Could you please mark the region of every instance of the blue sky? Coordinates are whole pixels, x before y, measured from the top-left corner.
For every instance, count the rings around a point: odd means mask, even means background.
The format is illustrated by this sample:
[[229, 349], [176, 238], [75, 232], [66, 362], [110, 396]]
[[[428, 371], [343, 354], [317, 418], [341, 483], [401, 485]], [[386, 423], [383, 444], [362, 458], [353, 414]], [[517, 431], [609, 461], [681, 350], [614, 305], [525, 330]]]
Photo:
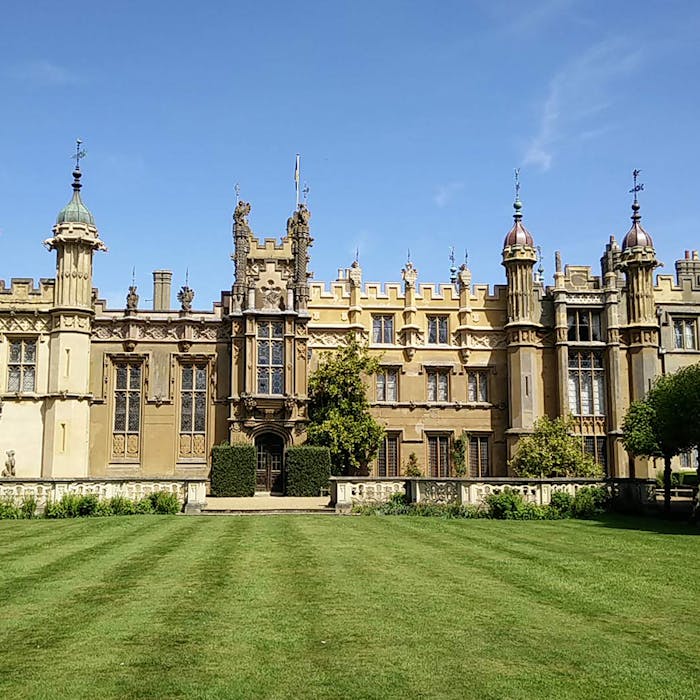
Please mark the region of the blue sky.
[[525, 222], [543, 251], [546, 280], [551, 283], [554, 250], [560, 249], [565, 263], [597, 265], [609, 235], [621, 238], [629, 227], [631, 170], [642, 168], [642, 219], [668, 272], [686, 248], [700, 248], [696, 217], [700, 144], [697, 133], [700, 104], [700, 6], [694, 2], [584, 2], [579, 0], [375, 2], [93, 2], [5, 4], [0, 30], [0, 278], [54, 276], [54, 256], [41, 248], [58, 212], [70, 197], [71, 161], [76, 136], [84, 140], [83, 195], [110, 250], [96, 256], [95, 283], [112, 305], [122, 306], [134, 265], [143, 307], [151, 302], [151, 270], [170, 267], [179, 286], [188, 270], [197, 308], [207, 308], [232, 284], [231, 227], [235, 183], [252, 206], [251, 225], [258, 236], [281, 236], [294, 204], [294, 153], [302, 155], [302, 181], [308, 182], [314, 244], [311, 265], [317, 280], [329, 280], [351, 262], [358, 246], [365, 280], [398, 280], [408, 249], [424, 283], [449, 280], [449, 248], [454, 245], [460, 263], [467, 248], [475, 282], [503, 283], [500, 249], [512, 219], [513, 169], [520, 166]]

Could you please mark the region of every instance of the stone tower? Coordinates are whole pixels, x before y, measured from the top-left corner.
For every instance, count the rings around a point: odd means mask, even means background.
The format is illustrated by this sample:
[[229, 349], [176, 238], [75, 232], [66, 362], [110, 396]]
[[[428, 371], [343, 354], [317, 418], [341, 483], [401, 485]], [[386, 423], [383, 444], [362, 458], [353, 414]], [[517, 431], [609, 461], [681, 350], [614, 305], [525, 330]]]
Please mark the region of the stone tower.
[[508, 459], [512, 458], [515, 447], [520, 436], [531, 433], [536, 419], [541, 415], [543, 403], [541, 378], [542, 374], [541, 358], [538, 349], [537, 331], [540, 327], [539, 316], [536, 312], [536, 302], [533, 275], [533, 269], [538, 257], [532, 236], [522, 224], [522, 204], [517, 193], [514, 205], [514, 224], [506, 236], [502, 253], [502, 263], [506, 270], [507, 282], [507, 318], [506, 329], [508, 353], [507, 358], [509, 422], [506, 437]]
[[53, 230], [53, 236], [44, 242], [48, 250], [56, 250], [56, 277], [54, 301], [51, 311], [48, 382], [43, 441], [43, 458], [42, 473], [44, 477], [87, 476], [89, 469], [89, 413], [90, 409], [89, 378], [90, 347], [93, 312], [92, 289], [93, 252], [107, 249], [100, 238], [92, 215], [80, 198], [81, 172], [77, 164], [73, 176], [73, 197], [59, 213]]

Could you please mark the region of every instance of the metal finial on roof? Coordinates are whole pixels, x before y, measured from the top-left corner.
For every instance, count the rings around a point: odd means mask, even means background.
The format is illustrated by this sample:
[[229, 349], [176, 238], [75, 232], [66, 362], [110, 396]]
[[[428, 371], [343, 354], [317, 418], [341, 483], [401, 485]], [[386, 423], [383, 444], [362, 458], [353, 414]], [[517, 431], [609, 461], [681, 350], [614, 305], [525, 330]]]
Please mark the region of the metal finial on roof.
[[308, 200], [308, 197], [310, 190], [308, 183], [305, 182], [302, 190], [303, 198], [304, 203], [306, 204]]
[[85, 157], [88, 153], [83, 149], [81, 149], [82, 140], [76, 138], [76, 150], [75, 154], [70, 157], [75, 159], [75, 170], [78, 171], [80, 170], [79, 164], [81, 159]]
[[235, 193], [236, 204], [237, 206], [240, 200], [240, 184], [236, 182], [234, 189]]
[[355, 250], [354, 262], [357, 263], [359, 263], [359, 246], [357, 246]]
[[185, 287], [189, 287], [189, 273], [188, 268], [187, 266], [186, 270]]
[[407, 263], [410, 263], [411, 261], [411, 252], [409, 247], [407, 250]]
[[633, 171], [633, 180], [634, 184], [633, 187], [629, 192], [634, 194], [634, 203], [638, 203], [638, 192], [643, 191], [644, 189], [644, 183], [638, 183], [638, 178], [641, 172], [640, 168]]
[[135, 266], [133, 266], [132, 269], [132, 286], [136, 285], [135, 284]]
[[468, 251], [465, 247], [464, 262], [464, 264], [467, 268], [468, 266]]
[[457, 279], [457, 268], [455, 262], [455, 255], [454, 246], [450, 246], [450, 253], [449, 258], [451, 263], [450, 272], [450, 279], [451, 283], [455, 283]]
[[520, 168], [514, 169], [515, 191], [515, 200], [516, 202], [520, 200], [520, 180], [519, 178]]

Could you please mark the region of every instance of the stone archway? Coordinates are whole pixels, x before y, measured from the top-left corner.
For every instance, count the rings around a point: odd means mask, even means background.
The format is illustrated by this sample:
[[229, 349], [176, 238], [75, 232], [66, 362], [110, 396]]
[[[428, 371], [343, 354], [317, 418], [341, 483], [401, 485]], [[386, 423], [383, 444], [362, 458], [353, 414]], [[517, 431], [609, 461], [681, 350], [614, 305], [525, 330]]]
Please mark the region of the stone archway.
[[284, 490], [284, 440], [278, 433], [268, 431], [259, 434], [255, 439], [255, 444], [257, 451], [256, 490], [278, 494], [282, 494]]

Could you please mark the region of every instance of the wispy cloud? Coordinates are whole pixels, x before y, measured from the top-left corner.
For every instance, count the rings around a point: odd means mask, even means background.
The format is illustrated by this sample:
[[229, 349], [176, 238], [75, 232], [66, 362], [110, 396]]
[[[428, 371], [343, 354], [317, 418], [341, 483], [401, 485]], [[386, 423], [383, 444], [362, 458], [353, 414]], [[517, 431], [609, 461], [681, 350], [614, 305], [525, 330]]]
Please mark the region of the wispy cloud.
[[557, 71], [550, 81], [546, 97], [542, 105], [537, 131], [527, 145], [523, 163], [546, 170], [550, 168], [557, 149], [567, 142], [593, 138], [612, 128], [611, 124], [604, 122], [615, 100], [613, 89], [619, 80], [632, 74], [641, 64], [642, 54], [640, 49], [630, 49], [628, 44], [616, 39], [596, 44]]
[[434, 189], [433, 201], [437, 207], [442, 208], [446, 207], [454, 198], [457, 193], [464, 188], [464, 182], [458, 181], [455, 181], [443, 184], [436, 185]]
[[5, 73], [12, 79], [30, 84], [34, 86], [47, 87], [58, 87], [76, 84], [80, 82], [80, 78], [65, 67], [50, 61], [41, 59], [19, 63], [7, 68]]
[[[561, 21], [564, 15], [571, 17], [576, 5], [580, 4], [580, 0], [532, 0], [528, 2], [515, 4], [510, 0], [487, 0], [481, 4], [483, 11], [497, 23], [497, 31], [507, 34], [516, 34], [521, 38], [525, 35], [531, 36], [549, 28], [553, 23]], [[582, 21], [577, 16], [577, 21]]]

